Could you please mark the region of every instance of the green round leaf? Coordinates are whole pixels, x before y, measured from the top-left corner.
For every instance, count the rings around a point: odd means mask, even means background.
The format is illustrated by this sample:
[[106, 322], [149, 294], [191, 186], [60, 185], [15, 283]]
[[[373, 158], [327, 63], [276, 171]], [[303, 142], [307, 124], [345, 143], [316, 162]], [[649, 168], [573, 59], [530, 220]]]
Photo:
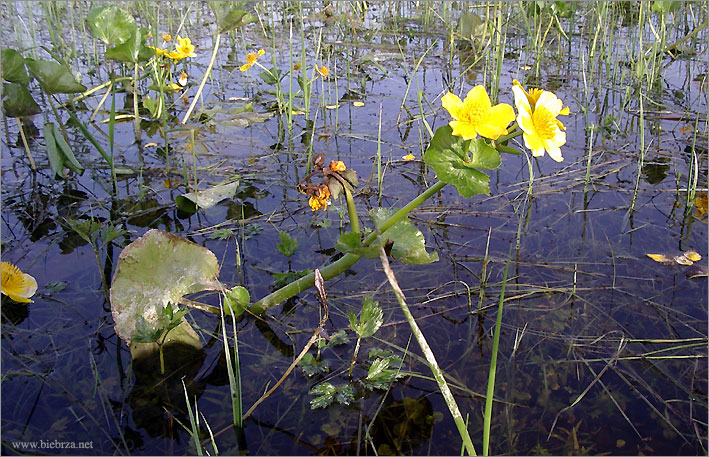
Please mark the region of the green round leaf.
[[134, 18], [126, 11], [113, 4], [110, 4], [105, 6], [94, 8], [88, 14], [86, 19], [92, 33], [103, 42], [109, 45], [121, 44], [128, 40], [133, 32], [137, 28]]
[[454, 185], [461, 196], [468, 198], [477, 194], [490, 195], [488, 176], [475, 168], [494, 169], [500, 165], [500, 156], [496, 149], [490, 146], [481, 138], [471, 141], [466, 141], [459, 137], [453, 136], [451, 127], [447, 125], [439, 128], [436, 132], [423, 156], [424, 162], [432, 168], [440, 181]]

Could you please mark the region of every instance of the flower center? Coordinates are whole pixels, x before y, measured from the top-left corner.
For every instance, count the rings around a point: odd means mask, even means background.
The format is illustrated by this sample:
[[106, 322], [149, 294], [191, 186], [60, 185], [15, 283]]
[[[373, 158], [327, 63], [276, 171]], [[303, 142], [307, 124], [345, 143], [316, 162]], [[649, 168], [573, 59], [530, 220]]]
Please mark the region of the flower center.
[[2, 289], [10, 291], [14, 291], [22, 289], [24, 282], [24, 278], [22, 274], [18, 268], [11, 264], [4, 264], [2, 269], [1, 278], [1, 285]]
[[539, 137], [544, 140], [549, 140], [554, 137], [558, 128], [555, 117], [545, 106], [537, 106], [532, 115], [532, 121]]
[[476, 105], [470, 105], [466, 106], [465, 115], [466, 121], [475, 126], [479, 125], [486, 111], [482, 106]]

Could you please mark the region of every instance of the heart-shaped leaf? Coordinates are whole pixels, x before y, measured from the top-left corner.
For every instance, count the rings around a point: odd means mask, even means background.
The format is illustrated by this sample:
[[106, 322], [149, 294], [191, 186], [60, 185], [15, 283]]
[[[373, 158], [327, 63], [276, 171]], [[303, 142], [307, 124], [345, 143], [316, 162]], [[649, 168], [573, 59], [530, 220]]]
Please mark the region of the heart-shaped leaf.
[[498, 167], [501, 161], [498, 151], [480, 138], [470, 141], [463, 140], [461, 137], [453, 136], [451, 127], [447, 125], [437, 130], [424, 155], [424, 162], [432, 168], [440, 181], [454, 185], [461, 196], [468, 198], [477, 194], [484, 194], [489, 195], [489, 176], [475, 168], [493, 169]]
[[[440, 260], [438, 254], [434, 252], [430, 254], [426, 251], [424, 235], [406, 217], [399, 221], [383, 233], [380, 239], [393, 241], [393, 245], [390, 253], [392, 258], [400, 262], [408, 264], [426, 264]], [[376, 226], [379, 226], [390, 217], [393, 213], [390, 209], [380, 208], [375, 208], [369, 212]]]
[[148, 34], [148, 30], [144, 28], [136, 28], [131, 33], [126, 41], [106, 51], [105, 57], [110, 59], [117, 60], [122, 62], [135, 63], [147, 61], [152, 57], [153, 52], [145, 46], [145, 38]]
[[1, 53], [1, 60], [0, 67], [4, 80], [25, 85], [30, 81], [24, 65], [25, 61], [21, 54], [17, 51], [13, 49], [3, 49]]
[[33, 115], [42, 111], [39, 105], [35, 102], [26, 86], [15, 83], [3, 83], [3, 92], [2, 109], [6, 116], [13, 117], [20, 117]]
[[[157, 327], [164, 308], [171, 305], [176, 311], [178, 302], [184, 295], [205, 290], [222, 290], [218, 280], [219, 266], [216, 256], [206, 248], [167, 232], [153, 229], [124, 248], [119, 257], [110, 290], [111, 306], [115, 329], [118, 336], [130, 345], [139, 316], [153, 327]], [[177, 337], [171, 332], [169, 336], [175, 341]]]
[[219, 33], [223, 33], [252, 22], [256, 20], [255, 16], [243, 9], [232, 7], [233, 2], [221, 1], [212, 1], [208, 3], [215, 15], [217, 22]]
[[63, 93], [72, 93], [83, 92], [87, 89], [84, 85], [77, 82], [71, 72], [66, 66], [53, 62], [41, 59], [39, 60], [29, 59], [25, 59], [26, 65], [31, 75], [38, 81], [44, 92], [48, 94]]
[[95, 8], [89, 12], [86, 19], [92, 33], [107, 45], [112, 45], [121, 44], [128, 40], [136, 28], [135, 20], [128, 12], [113, 4], [108, 5]]

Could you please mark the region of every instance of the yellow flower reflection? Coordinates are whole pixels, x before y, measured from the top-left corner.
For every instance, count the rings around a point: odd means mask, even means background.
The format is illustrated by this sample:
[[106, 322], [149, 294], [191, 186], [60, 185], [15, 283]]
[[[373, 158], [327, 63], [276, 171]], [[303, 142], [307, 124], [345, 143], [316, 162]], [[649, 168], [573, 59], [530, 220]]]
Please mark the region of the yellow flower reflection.
[[329, 166], [330, 170], [337, 172], [341, 172], [346, 170], [346, 167], [343, 161], [331, 161]]
[[475, 139], [479, 135], [494, 140], [507, 133], [506, 127], [515, 119], [513, 107], [504, 103], [493, 106], [487, 93], [483, 86], [479, 85], [469, 91], [464, 101], [457, 96], [449, 92], [442, 97], [442, 105], [454, 119], [449, 124], [453, 130], [452, 134], [461, 137], [465, 140]]
[[311, 207], [312, 211], [316, 211], [320, 209], [327, 210], [327, 202], [331, 195], [328, 186], [322, 183], [318, 188], [316, 194], [310, 197], [309, 202], [309, 206]]
[[13, 264], [6, 262], [1, 262], [0, 268], [1, 286], [1, 291], [11, 299], [17, 302], [27, 303], [31, 302], [30, 298], [34, 295], [37, 289], [37, 282], [31, 275], [23, 273]]
[[566, 141], [565, 127], [556, 117], [560, 115], [569, 115], [569, 110], [554, 93], [547, 91], [534, 90], [527, 93], [520, 84], [517, 83], [512, 87], [518, 112], [517, 121], [523, 132], [525, 146], [532, 151], [532, 155], [536, 157], [542, 157], [546, 151], [552, 159], [558, 162], [564, 161], [560, 148]]
[[257, 52], [251, 52], [247, 54], [246, 59], [247, 63], [243, 65], [240, 67], [240, 71], [244, 72], [245, 71], [252, 67], [256, 62], [257, 58], [265, 54], [265, 50], [261, 49]]

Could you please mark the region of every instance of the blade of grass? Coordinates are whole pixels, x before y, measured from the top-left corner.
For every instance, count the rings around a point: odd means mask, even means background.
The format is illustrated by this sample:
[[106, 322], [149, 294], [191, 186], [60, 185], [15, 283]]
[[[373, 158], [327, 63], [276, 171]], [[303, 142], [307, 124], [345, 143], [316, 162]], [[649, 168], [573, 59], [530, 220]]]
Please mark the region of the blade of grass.
[[233, 424], [239, 428], [243, 428], [242, 413], [242, 398], [239, 361], [238, 354], [238, 345], [236, 323], [233, 313], [231, 313], [232, 321], [234, 332], [234, 366], [232, 363], [230, 351], [229, 347], [223, 309], [221, 315], [222, 333], [227, 369], [227, 373], [229, 382], [231, 398], [233, 419]]
[[[186, 404], [192, 430], [191, 435], [198, 455], [202, 457], [203, 452], [199, 438], [198, 427], [197, 421], [194, 414], [190, 404], [189, 396], [183, 378], [182, 380], [183, 388], [185, 396]], [[197, 409], [196, 398], [195, 400], [195, 409]]]
[[415, 320], [406, 303], [404, 294], [399, 286], [395, 276], [389, 264], [388, 259], [383, 246], [380, 246], [380, 259], [385, 274], [410, 327], [414, 336], [418, 343], [423, 353], [455, 423], [468, 455], [477, 455], [473, 444], [456, 402], [445, 380], [444, 376], [426, 339]]

